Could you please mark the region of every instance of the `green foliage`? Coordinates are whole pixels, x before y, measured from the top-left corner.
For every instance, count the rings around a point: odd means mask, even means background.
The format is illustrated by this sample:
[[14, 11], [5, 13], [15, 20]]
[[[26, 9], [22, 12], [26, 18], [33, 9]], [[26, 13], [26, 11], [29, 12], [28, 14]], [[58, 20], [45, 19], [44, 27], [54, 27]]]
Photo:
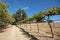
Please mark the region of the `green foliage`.
[[56, 7], [56, 11], [58, 12], [58, 15], [60, 15], [60, 7], [59, 7], [57, 9]]
[[40, 22], [44, 21], [44, 16], [42, 12], [41, 12], [37, 14], [34, 14], [33, 17], [35, 21], [36, 19], [36, 22]]
[[25, 11], [21, 9], [19, 9], [14, 16], [15, 16], [16, 22], [19, 21], [23, 20], [27, 18], [27, 15]]
[[6, 9], [10, 6], [9, 5], [0, 1], [0, 9]]
[[39, 22], [43, 22], [45, 18], [45, 15], [46, 17], [47, 15], [49, 20], [49, 16], [57, 15], [60, 15], [60, 7], [56, 8], [52, 7], [52, 9], [50, 10], [48, 10], [44, 12], [39, 12], [38, 14], [34, 14], [33, 17], [29, 18], [28, 17], [25, 11], [21, 9], [18, 9], [16, 13], [16, 14], [13, 15], [9, 14], [8, 10], [9, 6], [9, 5], [0, 1], [0, 25], [6, 24], [10, 24], [14, 23], [18, 24], [23, 23], [33, 22], [34, 21]]
[[57, 15], [58, 13], [58, 11], [59, 9], [53, 7], [51, 10], [45, 11], [45, 15], [48, 16]]
[[[50, 20], [49, 21], [49, 16], [57, 15], [59, 15], [60, 13], [60, 8], [54, 8], [53, 6], [53, 8], [44, 12], [39, 12], [38, 14], [34, 14], [33, 17], [20, 21], [20, 23], [32, 22], [34, 21], [39, 22], [44, 22], [45, 18], [45, 16], [48, 16], [49, 23], [50, 22], [54, 22]], [[19, 22], [18, 21], [18, 23], [19, 23]]]
[[9, 24], [15, 21], [16, 20], [12, 17], [13, 16], [9, 14], [8, 9], [8, 5], [6, 3], [0, 2], [0, 21], [1, 25], [4, 25]]
[[56, 8], [53, 7], [51, 11], [52, 15], [55, 15], [59, 13], [57, 11]]
[[16, 23], [16, 24], [27, 23], [28, 22], [28, 18], [25, 19], [17, 22]]

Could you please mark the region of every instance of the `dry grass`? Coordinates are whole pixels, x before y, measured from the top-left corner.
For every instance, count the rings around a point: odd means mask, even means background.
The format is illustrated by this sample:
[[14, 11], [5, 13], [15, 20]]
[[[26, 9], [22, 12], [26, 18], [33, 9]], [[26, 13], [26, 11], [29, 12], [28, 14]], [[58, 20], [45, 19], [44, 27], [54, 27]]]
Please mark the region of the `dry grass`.
[[[60, 40], [60, 22], [57, 22], [53, 24], [53, 23], [51, 23], [52, 29], [53, 29], [53, 33], [54, 33], [54, 35], [57, 35], [58, 36], [58, 38], [55, 36], [54, 39], [48, 38], [46, 36], [45, 37], [42, 36], [43, 34], [38, 33], [38, 29], [37, 29], [37, 23], [31, 23], [31, 31], [30, 31], [30, 24], [23, 24], [23, 26], [22, 25], [20, 25], [21, 28], [25, 29], [26, 31], [29, 32], [30, 34], [32, 34], [40, 39], [41, 38], [41, 40], [43, 40], [43, 38], [47, 40], [51, 39], [51, 40], [57, 40], [57, 39]], [[41, 31], [47, 33], [48, 34], [51, 35], [50, 27], [49, 26], [48, 23], [38, 23], [39, 26], [38, 27], [39, 27], [39, 31]], [[39, 37], [40, 36], [40, 37]], [[41, 36], [42, 36], [42, 37]]]

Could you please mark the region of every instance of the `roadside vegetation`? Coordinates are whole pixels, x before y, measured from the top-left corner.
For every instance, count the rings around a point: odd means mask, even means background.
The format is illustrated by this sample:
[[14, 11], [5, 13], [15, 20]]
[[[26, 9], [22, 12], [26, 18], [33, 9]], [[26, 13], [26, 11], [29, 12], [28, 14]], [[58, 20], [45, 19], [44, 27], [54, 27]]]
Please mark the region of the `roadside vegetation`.
[[[3, 28], [4, 28], [8, 25], [10, 24], [13, 25], [17, 25], [21, 24], [19, 25], [24, 24], [30, 24], [30, 32], [31, 30], [31, 23], [36, 23], [38, 24], [36, 24], [37, 26], [38, 31], [39, 33], [39, 28], [38, 23], [42, 23], [43, 22], [47, 22], [51, 30], [52, 37], [54, 37], [53, 31], [52, 27], [50, 23], [55, 21], [51, 20], [50, 21], [50, 16], [59, 15], [60, 15], [60, 7], [55, 8], [53, 7], [50, 9], [45, 11], [41, 11], [35, 14], [31, 17], [28, 17], [28, 16], [24, 9], [19, 8], [15, 14], [13, 14], [9, 13], [8, 8], [9, 8], [9, 4], [7, 4], [3, 2], [0, 1], [0, 29]], [[44, 17], [49, 17], [47, 19]]]

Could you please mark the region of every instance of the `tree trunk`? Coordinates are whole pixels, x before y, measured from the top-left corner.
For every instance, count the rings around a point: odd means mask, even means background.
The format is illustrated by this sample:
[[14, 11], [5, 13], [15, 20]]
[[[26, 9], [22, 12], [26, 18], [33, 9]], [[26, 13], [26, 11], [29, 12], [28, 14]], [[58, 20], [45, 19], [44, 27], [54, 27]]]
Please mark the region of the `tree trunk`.
[[31, 30], [31, 21], [29, 21], [30, 27], [30, 32]]
[[23, 23], [22, 26], [23, 28]]
[[37, 22], [37, 28], [39, 34], [39, 26]]
[[31, 22], [30, 24], [30, 32], [31, 30]]
[[26, 30], [28, 30], [28, 27], [26, 22]]
[[24, 24], [22, 24], [23, 30], [25, 28]]
[[55, 28], [55, 23], [53, 21], [53, 25]]
[[53, 30], [51, 25], [49, 21], [49, 17], [50, 18], [48, 15], [48, 24], [51, 30], [52, 38], [54, 37]]
[[50, 23], [48, 21], [48, 24], [51, 30], [52, 38], [54, 37], [53, 30]]

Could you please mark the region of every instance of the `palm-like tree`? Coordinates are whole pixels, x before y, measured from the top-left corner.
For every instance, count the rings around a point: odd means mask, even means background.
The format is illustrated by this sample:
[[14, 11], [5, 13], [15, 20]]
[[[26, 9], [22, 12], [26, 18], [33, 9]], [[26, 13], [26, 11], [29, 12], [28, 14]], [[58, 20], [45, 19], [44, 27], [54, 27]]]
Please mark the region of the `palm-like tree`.
[[46, 11], [45, 15], [48, 16], [48, 20], [47, 21], [50, 28], [51, 29], [52, 37], [54, 36], [53, 33], [53, 31], [51, 25], [49, 21], [51, 14], [50, 15], [51, 12], [50, 11]]
[[50, 28], [51, 29], [52, 37], [54, 37], [53, 31], [50, 23], [50, 16], [56, 15], [57, 13], [56, 8], [52, 8], [52, 10], [49, 10], [45, 12], [45, 16], [48, 16], [48, 20], [47, 21]]
[[43, 19], [44, 17], [42, 12], [38, 13], [40, 14], [35, 14], [33, 17], [35, 21], [36, 19], [37, 25], [38, 33], [39, 31], [39, 27], [38, 23], [43, 21]]
[[[51, 11], [52, 15], [52, 16], [57, 15], [58, 15], [58, 13], [57, 8], [55, 8], [53, 7]], [[53, 22], [53, 26], [55, 27], [54, 20]]]

